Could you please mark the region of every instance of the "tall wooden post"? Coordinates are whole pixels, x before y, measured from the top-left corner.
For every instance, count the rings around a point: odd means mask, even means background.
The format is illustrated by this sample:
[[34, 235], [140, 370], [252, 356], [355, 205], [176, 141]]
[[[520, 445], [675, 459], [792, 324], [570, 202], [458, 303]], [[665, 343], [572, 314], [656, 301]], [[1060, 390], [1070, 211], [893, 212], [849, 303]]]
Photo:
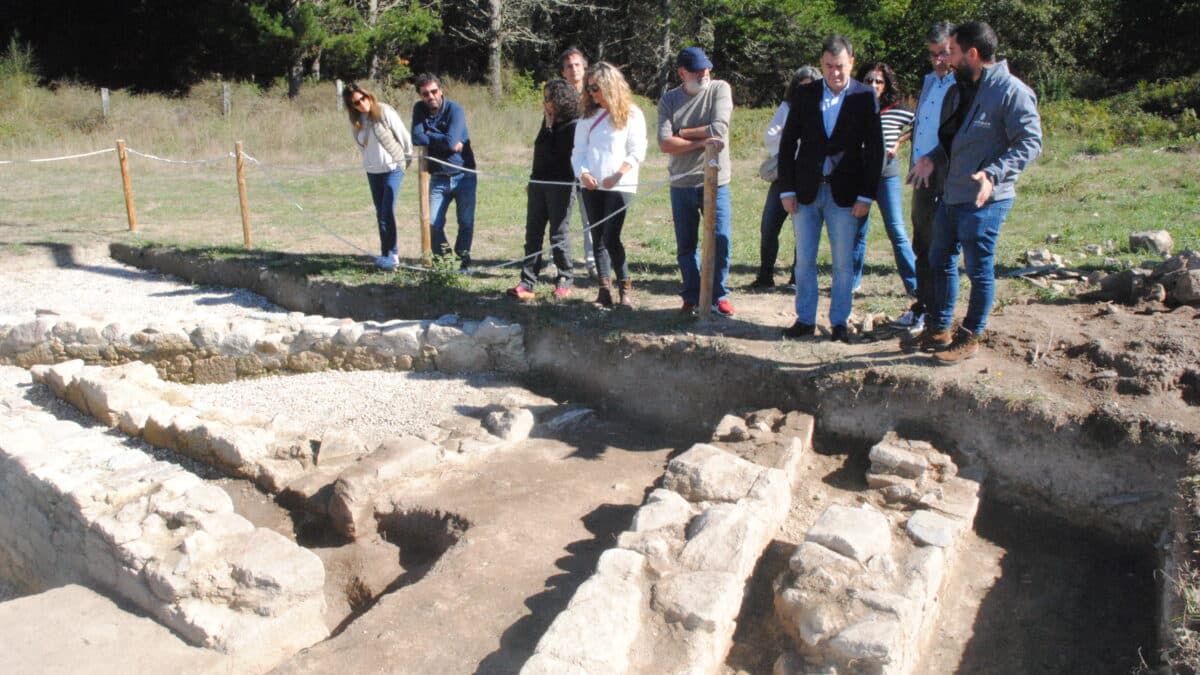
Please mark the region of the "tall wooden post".
[[238, 140], [235, 144], [236, 170], [236, 179], [237, 183], [245, 249], [252, 248], [250, 221], [244, 166], [243, 142]]
[[419, 185], [419, 214], [421, 230], [422, 258], [425, 265], [432, 265], [432, 247], [430, 217], [430, 178], [426, 158], [426, 148], [422, 146], [417, 146], [417, 161], [419, 173], [418, 179]]
[[699, 315], [703, 318], [709, 318], [713, 300], [713, 276], [715, 265], [715, 251], [716, 247], [715, 236], [716, 199], [718, 176], [718, 162], [719, 146], [713, 142], [705, 145], [704, 161], [703, 218], [703, 233], [701, 255], [700, 278]]
[[137, 232], [137, 222], [131, 180], [128, 163], [128, 158], [125, 141], [122, 139], [117, 139], [117, 152], [122, 180], [124, 196], [130, 232]]

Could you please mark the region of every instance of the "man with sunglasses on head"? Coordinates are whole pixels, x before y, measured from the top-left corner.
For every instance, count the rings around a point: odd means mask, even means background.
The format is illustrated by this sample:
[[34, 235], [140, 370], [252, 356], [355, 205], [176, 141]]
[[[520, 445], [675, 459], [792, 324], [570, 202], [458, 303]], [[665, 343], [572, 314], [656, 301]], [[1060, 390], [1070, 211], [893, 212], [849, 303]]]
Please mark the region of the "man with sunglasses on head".
[[450, 201], [455, 201], [458, 230], [453, 252], [459, 258], [462, 269], [468, 269], [471, 261], [470, 254], [473, 236], [477, 178], [474, 171], [476, 165], [468, 133], [465, 111], [460, 104], [445, 98], [440, 80], [436, 75], [425, 73], [417, 76], [415, 83], [420, 99], [413, 107], [412, 140], [414, 145], [427, 147], [427, 157], [437, 161], [429, 161], [430, 184], [429, 206], [431, 213], [431, 236], [434, 255], [445, 255], [451, 251], [445, 232], [445, 224]]
[[[955, 83], [954, 70], [950, 61], [949, 42], [953, 24], [943, 21], [933, 25], [926, 36], [927, 49], [933, 70], [924, 77], [916, 113], [913, 123], [910, 170], [919, 158], [932, 152], [938, 145], [938, 129], [943, 119], [943, 102]], [[933, 278], [929, 258], [929, 248], [932, 241], [933, 221], [941, 188], [940, 177], [936, 174], [930, 177], [929, 185], [914, 185], [911, 205], [912, 239], [917, 285], [915, 302], [895, 323], [916, 333], [923, 329], [927, 312], [932, 304]]]

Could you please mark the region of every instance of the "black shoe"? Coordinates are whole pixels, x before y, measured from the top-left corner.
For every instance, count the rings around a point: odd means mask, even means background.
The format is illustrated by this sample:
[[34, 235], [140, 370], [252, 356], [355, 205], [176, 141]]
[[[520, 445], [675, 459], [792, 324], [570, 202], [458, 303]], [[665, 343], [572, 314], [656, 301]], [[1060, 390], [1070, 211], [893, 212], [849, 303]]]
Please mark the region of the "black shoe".
[[784, 329], [782, 333], [784, 338], [791, 339], [795, 339], [815, 335], [815, 325], [804, 323], [797, 320], [793, 325], [788, 328]]
[[773, 279], [759, 277], [749, 284], [748, 289], [753, 290], [765, 290], [774, 288], [775, 286]]
[[845, 325], [832, 326], [830, 337], [831, 341], [838, 341], [849, 344], [850, 338], [848, 331], [848, 327]]

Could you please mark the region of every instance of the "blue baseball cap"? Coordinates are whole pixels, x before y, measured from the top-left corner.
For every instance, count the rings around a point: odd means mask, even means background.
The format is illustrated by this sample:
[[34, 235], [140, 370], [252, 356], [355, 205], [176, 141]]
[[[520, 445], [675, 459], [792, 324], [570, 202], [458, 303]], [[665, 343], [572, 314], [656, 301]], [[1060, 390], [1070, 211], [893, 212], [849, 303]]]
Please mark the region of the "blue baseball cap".
[[690, 72], [700, 72], [706, 69], [711, 69], [714, 65], [701, 48], [692, 46], [685, 48], [679, 52], [676, 61], [676, 65]]

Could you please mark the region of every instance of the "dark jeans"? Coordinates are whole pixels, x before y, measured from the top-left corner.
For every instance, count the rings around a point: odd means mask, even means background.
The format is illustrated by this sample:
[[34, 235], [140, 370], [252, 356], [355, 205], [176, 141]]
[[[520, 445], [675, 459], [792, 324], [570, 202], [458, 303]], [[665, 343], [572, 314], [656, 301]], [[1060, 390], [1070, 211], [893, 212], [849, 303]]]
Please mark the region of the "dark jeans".
[[431, 214], [431, 233], [433, 254], [438, 255], [446, 254], [450, 250], [445, 230], [448, 209], [451, 201], [456, 202], [456, 214], [458, 229], [453, 252], [465, 262], [469, 261], [473, 237], [477, 176], [472, 173], [462, 171], [451, 175], [441, 174], [431, 174], [429, 203]]
[[979, 209], [972, 203], [950, 205], [942, 202], [935, 218], [930, 260], [934, 273], [934, 303], [927, 323], [936, 329], [950, 328], [958, 293], [959, 259], [960, 250], [964, 261], [965, 272], [971, 283], [967, 310], [961, 326], [977, 336], [985, 329], [994, 298], [994, 252], [1001, 228], [1013, 203], [1013, 198], [990, 202]]
[[571, 259], [567, 233], [570, 220], [570, 209], [575, 196], [572, 186], [529, 184], [527, 191], [527, 204], [525, 242], [525, 256], [537, 253], [536, 257], [527, 259], [521, 271], [521, 284], [532, 290], [537, 281], [538, 271], [542, 265], [542, 250], [548, 224], [550, 241], [553, 248], [551, 255], [558, 270], [557, 285], [569, 287], [572, 282]]
[[633, 193], [602, 190], [584, 190], [583, 195], [583, 202], [587, 212], [589, 224], [594, 225], [604, 220], [590, 231], [597, 268], [597, 276], [602, 279], [611, 279], [614, 274], [618, 280], [624, 280], [629, 278], [625, 249], [620, 238], [627, 212], [626, 208], [632, 201]]
[[367, 176], [370, 190], [375, 209], [379, 232], [382, 257], [397, 251], [397, 229], [394, 211], [395, 202], [404, 176], [404, 170], [399, 168], [387, 173], [368, 173]]
[[917, 314], [928, 313], [933, 305], [933, 271], [930, 262], [929, 252], [933, 237], [934, 220], [940, 198], [939, 193], [927, 188], [914, 186], [911, 205], [911, 217], [913, 232], [911, 241], [915, 260], [915, 268], [917, 285], [916, 294], [917, 301], [913, 311]]
[[[788, 219], [788, 215], [781, 203], [779, 195], [780, 191], [779, 181], [774, 181], [770, 185], [762, 211], [760, 227], [760, 263], [757, 279], [764, 281], [773, 281], [775, 266], [779, 250], [779, 239], [783, 224]], [[790, 277], [794, 280], [795, 254], [793, 249], [793, 260]]]

